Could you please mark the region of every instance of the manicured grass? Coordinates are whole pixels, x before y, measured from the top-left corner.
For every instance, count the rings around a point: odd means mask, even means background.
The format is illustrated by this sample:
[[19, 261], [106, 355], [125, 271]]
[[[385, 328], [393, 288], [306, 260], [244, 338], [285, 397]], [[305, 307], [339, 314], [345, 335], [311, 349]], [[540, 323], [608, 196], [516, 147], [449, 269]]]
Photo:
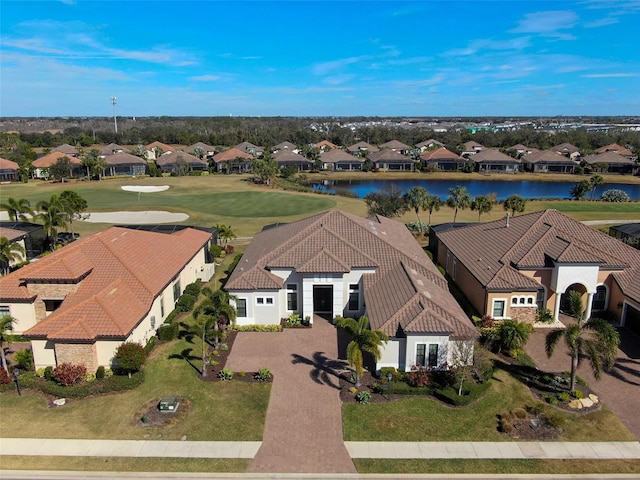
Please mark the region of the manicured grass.
[[343, 421], [344, 437], [346, 441], [508, 441], [511, 440], [497, 431], [497, 415], [501, 412], [527, 406], [539, 405], [547, 415], [562, 418], [564, 432], [558, 440], [571, 441], [589, 441], [593, 439], [593, 432], [597, 432], [598, 441], [635, 441], [634, 437], [619, 420], [606, 406], [597, 411], [587, 414], [566, 413], [535, 400], [527, 388], [503, 370], [496, 370], [492, 386], [487, 394], [477, 402], [465, 407], [453, 408], [431, 398], [417, 397], [403, 399], [388, 403], [379, 403], [367, 405], [351, 404], [343, 404]]
[[30, 457], [20, 456], [0, 456], [0, 469], [31, 470], [84, 471], [151, 472], [245, 472], [251, 459], [195, 459], [173, 458], [134, 458], [112, 457], [68, 457], [46, 456]]
[[462, 459], [440, 460], [397, 460], [375, 459], [355, 459], [354, 463], [359, 474], [378, 473], [383, 472], [387, 474], [452, 473], [463, 474], [524, 474], [528, 473], [537, 474], [570, 474], [577, 475], [590, 473], [601, 474], [629, 474], [640, 473], [640, 460], [521, 460], [517, 459], [501, 460], [470, 460]]

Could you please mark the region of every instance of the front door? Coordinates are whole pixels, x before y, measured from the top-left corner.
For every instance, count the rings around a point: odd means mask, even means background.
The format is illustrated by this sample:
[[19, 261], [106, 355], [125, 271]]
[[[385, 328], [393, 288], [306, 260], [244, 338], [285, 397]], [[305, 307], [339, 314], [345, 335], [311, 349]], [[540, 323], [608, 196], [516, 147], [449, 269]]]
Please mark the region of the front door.
[[314, 313], [321, 314], [333, 314], [333, 285], [313, 285], [313, 309]]

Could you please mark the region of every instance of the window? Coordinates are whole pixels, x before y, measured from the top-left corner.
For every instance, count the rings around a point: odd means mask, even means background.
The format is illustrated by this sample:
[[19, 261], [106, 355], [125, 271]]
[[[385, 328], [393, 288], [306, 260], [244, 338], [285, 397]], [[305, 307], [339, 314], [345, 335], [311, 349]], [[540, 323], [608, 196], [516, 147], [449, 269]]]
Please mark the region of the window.
[[275, 300], [271, 297], [267, 297], [266, 299], [266, 303], [269, 305], [273, 305], [274, 301]]
[[427, 344], [422, 343], [418, 343], [416, 346], [416, 357], [415, 361], [416, 365], [426, 366], [431, 367], [438, 367], [438, 344], [429, 344], [427, 349]]
[[151, 328], [155, 328], [156, 322], [156, 318], [155, 316], [151, 316], [150, 321]]
[[297, 284], [287, 284], [287, 310], [292, 311], [298, 311], [298, 301], [297, 288]]
[[433, 367], [437, 367], [438, 365], [438, 344], [430, 344], [429, 347], [428, 366]]
[[511, 298], [511, 305], [514, 307], [534, 306], [534, 297], [532, 296], [514, 296], [512, 297]]
[[592, 304], [592, 310], [600, 311], [605, 310], [606, 300], [606, 286], [601, 285], [596, 288], [596, 291], [593, 297]]
[[536, 304], [538, 309], [541, 310], [545, 308], [545, 293], [544, 289], [542, 289], [537, 291]]
[[59, 308], [62, 304], [63, 303], [63, 299], [43, 299], [43, 301], [45, 305], [45, 315], [47, 316]]
[[348, 309], [354, 311], [359, 309], [359, 284], [349, 284], [349, 298]]
[[9, 306], [5, 306], [4, 305], [0, 306], [0, 318], [7, 316], [10, 316], [10, 310]]
[[173, 298], [174, 304], [178, 302], [177, 301], [180, 296], [181, 291], [179, 278], [173, 285]]
[[260, 305], [263, 305], [264, 303], [264, 298], [262, 297], [257, 297], [256, 299], [256, 303]]
[[454, 256], [453, 260], [451, 276], [454, 281], [456, 280], [456, 274], [457, 260]]
[[236, 306], [237, 316], [240, 317], [245, 317], [247, 316], [246, 305], [246, 299], [242, 298], [243, 299], [237, 299], [236, 302]]
[[417, 344], [416, 347], [416, 358], [415, 362], [417, 366], [418, 365], [425, 366], [425, 362], [426, 344]]
[[493, 301], [493, 305], [492, 314], [493, 318], [502, 318], [504, 317], [505, 309], [505, 300], [495, 300]]
[[161, 318], [164, 319], [165, 315], [164, 301], [163, 298], [160, 298], [160, 308]]
[[518, 297], [512, 297], [512, 305], [517, 305], [518, 301]]
[[273, 305], [274, 304], [274, 300], [273, 297], [256, 297], [256, 304], [261, 305], [265, 305], [265, 304], [269, 305]]

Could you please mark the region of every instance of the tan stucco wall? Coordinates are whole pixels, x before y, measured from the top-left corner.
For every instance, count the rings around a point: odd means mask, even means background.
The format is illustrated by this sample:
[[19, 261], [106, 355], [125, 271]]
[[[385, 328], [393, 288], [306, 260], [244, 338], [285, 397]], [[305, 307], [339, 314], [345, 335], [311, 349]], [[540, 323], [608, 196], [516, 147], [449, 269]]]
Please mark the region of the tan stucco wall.
[[[455, 282], [459, 287], [477, 311], [482, 315], [485, 310], [485, 291], [483, 287], [480, 283], [468, 270], [460, 261], [456, 261], [456, 269]], [[440, 241], [438, 249], [438, 256], [437, 260], [438, 264], [444, 267], [446, 271], [451, 272], [454, 255], [450, 254], [449, 266], [448, 270], [446, 265], [447, 261], [447, 247]]]
[[31, 345], [34, 357], [35, 370], [49, 366], [56, 367], [56, 354], [54, 345], [52, 342], [45, 340], [32, 340]]
[[32, 303], [7, 303], [3, 302], [2, 305], [9, 306], [10, 314], [15, 320], [13, 324], [13, 334], [21, 334], [36, 324], [36, 318], [34, 306]]

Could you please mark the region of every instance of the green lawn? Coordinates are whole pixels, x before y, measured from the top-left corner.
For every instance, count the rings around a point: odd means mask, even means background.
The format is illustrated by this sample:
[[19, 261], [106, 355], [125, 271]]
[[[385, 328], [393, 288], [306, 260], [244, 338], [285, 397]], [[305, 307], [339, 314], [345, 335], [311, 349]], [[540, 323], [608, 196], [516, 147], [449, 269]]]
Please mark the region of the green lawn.
[[535, 400], [527, 388], [503, 370], [496, 370], [492, 386], [486, 395], [478, 401], [466, 407], [453, 408], [429, 397], [412, 397], [388, 403], [378, 403], [368, 405], [350, 404], [343, 405], [343, 420], [344, 438], [348, 441], [507, 441], [511, 440], [497, 431], [497, 416], [500, 412], [526, 406], [540, 405], [545, 413], [563, 419], [563, 433], [559, 440], [570, 441], [590, 441], [593, 437], [593, 432], [598, 431], [598, 441], [635, 441], [634, 437], [611, 411], [605, 406], [594, 412], [587, 414], [566, 413]]

